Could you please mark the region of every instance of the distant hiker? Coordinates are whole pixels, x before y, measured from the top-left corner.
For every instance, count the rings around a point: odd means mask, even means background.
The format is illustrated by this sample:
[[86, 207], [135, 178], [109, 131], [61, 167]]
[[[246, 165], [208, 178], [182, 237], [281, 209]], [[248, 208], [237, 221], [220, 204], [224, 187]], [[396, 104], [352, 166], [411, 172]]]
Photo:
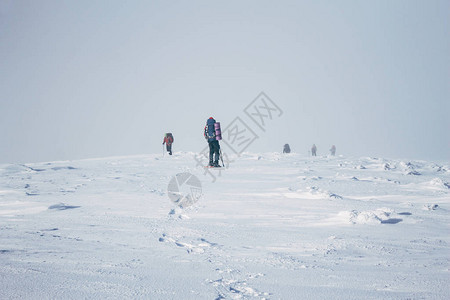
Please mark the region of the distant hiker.
[[174, 139], [172, 133], [166, 133], [162, 145], [166, 144], [166, 149], [168, 153], [169, 151], [169, 155], [172, 155], [172, 145], [174, 141]]
[[[219, 140], [221, 139], [220, 132], [220, 126], [216, 126], [221, 123], [216, 122], [214, 118], [210, 117], [207, 121], [204, 130], [204, 136], [208, 143], [210, 152], [209, 155], [209, 167], [220, 167], [219, 162], [220, 149]], [[219, 127], [219, 134], [216, 134], [216, 128]]]
[[316, 156], [317, 148], [315, 144], [314, 143], [311, 149], [312, 156]]
[[289, 144], [285, 144], [283, 149], [283, 153], [290, 153], [291, 151]]
[[336, 150], [335, 144], [334, 146], [333, 144], [330, 150], [331, 155], [334, 156], [335, 156]]

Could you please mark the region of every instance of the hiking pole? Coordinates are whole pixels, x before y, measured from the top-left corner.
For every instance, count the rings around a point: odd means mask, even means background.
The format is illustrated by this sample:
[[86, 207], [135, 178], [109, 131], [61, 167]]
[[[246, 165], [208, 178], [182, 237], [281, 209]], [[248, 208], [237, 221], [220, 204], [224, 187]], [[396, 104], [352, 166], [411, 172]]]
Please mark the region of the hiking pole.
[[162, 145], [163, 151], [163, 159], [165, 155], [164, 147], [164, 144]]
[[219, 149], [220, 153], [220, 158], [222, 162], [222, 166], [225, 167], [223, 160], [222, 152], [221, 149]]

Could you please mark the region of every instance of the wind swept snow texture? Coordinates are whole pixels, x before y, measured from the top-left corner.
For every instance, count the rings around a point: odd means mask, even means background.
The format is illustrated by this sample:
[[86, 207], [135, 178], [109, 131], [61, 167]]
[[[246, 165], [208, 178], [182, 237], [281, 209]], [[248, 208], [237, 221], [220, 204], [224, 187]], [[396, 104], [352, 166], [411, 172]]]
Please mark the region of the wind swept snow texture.
[[[0, 165], [0, 299], [81, 299], [85, 298], [154, 299], [450, 299], [450, 214], [449, 165], [422, 161], [406, 161], [376, 158], [305, 157], [294, 154], [284, 155], [276, 153], [243, 153], [213, 183], [195, 163], [194, 153], [179, 153], [170, 158], [154, 155], [18, 165]], [[185, 208], [176, 207], [167, 194], [168, 183], [176, 173], [190, 172], [202, 181], [203, 195], [194, 205]]]

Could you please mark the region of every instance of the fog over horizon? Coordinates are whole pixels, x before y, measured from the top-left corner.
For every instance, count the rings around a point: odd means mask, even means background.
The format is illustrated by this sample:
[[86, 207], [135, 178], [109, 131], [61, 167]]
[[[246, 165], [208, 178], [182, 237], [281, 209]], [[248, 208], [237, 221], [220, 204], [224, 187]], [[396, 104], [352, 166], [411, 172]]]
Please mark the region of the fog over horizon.
[[[20, 1], [0, 0], [0, 163], [24, 163], [154, 153], [162, 153], [163, 133], [172, 132], [175, 138], [174, 151], [200, 151], [207, 146], [202, 134], [206, 120], [212, 116], [225, 128], [238, 117], [259, 136], [246, 150], [253, 152], [281, 152], [284, 144], [289, 143], [293, 152], [308, 155], [311, 145], [316, 143], [319, 156], [329, 154], [330, 145], [336, 145], [338, 155], [450, 161], [450, 1], [169, 1]], [[263, 91], [281, 110], [262, 129], [246, 115], [244, 110]]]

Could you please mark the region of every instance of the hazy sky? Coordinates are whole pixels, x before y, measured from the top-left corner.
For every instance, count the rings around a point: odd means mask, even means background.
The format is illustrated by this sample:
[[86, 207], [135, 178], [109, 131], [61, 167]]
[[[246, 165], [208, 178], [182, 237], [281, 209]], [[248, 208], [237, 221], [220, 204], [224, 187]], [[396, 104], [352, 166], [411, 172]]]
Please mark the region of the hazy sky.
[[260, 138], [247, 148], [251, 152], [281, 151], [283, 144], [289, 143], [293, 151], [307, 155], [312, 143], [317, 145], [319, 155], [328, 154], [331, 145], [336, 144], [337, 154], [412, 159], [450, 160], [450, 1], [128, 1], [0, 1], [0, 163], [46, 161], [162, 152], [163, 133], [171, 131], [175, 137], [174, 150], [199, 151], [206, 146], [202, 131], [207, 118], [213, 116], [225, 127], [237, 116], [245, 117], [243, 110], [262, 90], [283, 110], [283, 114], [269, 123], [266, 132], [253, 128]]

